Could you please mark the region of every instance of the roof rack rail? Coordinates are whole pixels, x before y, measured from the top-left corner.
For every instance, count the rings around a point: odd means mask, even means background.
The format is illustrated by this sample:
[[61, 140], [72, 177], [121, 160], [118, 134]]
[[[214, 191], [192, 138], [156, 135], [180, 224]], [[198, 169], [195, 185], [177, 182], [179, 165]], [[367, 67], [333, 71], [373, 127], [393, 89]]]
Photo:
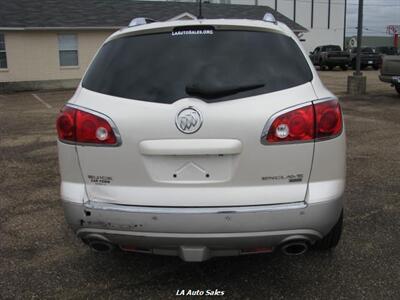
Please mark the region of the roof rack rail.
[[149, 18], [141, 17], [136, 18], [132, 19], [128, 26], [129, 27], [131, 27], [143, 25], [151, 23], [156, 22], [156, 20]]
[[277, 22], [273, 14], [268, 12], [264, 15], [263, 20], [263, 21], [272, 23], [277, 24]]

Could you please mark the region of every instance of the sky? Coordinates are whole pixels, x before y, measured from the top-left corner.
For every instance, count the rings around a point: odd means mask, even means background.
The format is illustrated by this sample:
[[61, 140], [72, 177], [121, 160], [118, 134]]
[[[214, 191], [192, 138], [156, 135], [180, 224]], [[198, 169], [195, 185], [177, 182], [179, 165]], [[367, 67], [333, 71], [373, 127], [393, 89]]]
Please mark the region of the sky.
[[[375, 35], [386, 36], [386, 27], [389, 25], [400, 25], [400, 0], [364, 0], [364, 35]], [[357, 31], [358, 0], [347, 0], [347, 28], [346, 35], [351, 36], [356, 35]], [[253, 4], [257, 1], [255, 0], [231, 0], [230, 3]], [[327, 3], [329, 0], [315, 0], [316, 3]], [[338, 2], [343, 3], [344, 0], [331, 0], [331, 3]], [[263, 0], [257, 0], [260, 5], [267, 2]], [[192, 2], [195, 0], [174, 0], [176, 1], [185, 1]], [[310, 0], [297, 0], [300, 2], [310, 2]], [[280, 1], [294, 1], [292, 0], [277, 0]], [[207, 0], [203, 0], [204, 3]], [[174, 1], [172, 0], [166, 0], [169, 1]]]
[[[386, 29], [387, 25], [400, 25], [400, 0], [364, 0], [364, 30], [363, 34], [368, 35], [386, 35]], [[355, 35], [356, 33], [358, 10], [358, 0], [348, 0], [347, 29], [347, 35]]]

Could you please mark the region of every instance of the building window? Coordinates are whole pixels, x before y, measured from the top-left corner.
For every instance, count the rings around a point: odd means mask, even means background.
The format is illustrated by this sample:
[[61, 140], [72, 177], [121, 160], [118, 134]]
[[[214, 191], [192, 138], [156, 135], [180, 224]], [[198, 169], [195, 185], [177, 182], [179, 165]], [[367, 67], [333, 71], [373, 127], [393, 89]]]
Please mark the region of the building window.
[[78, 48], [77, 35], [75, 34], [59, 34], [58, 38], [59, 46], [59, 54], [60, 66], [78, 66]]
[[0, 69], [7, 69], [7, 58], [6, 54], [5, 41], [4, 34], [2, 33], [0, 33]]

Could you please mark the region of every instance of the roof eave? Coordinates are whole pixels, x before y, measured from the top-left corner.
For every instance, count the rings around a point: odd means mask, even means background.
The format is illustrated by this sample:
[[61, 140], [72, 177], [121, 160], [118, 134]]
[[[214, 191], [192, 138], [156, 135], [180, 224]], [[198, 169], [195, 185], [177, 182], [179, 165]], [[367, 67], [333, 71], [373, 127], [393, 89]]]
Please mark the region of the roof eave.
[[[0, 27], [0, 31], [44, 31], [48, 30], [52, 31], [79, 30], [94, 30], [92, 31], [99, 30], [118, 30], [128, 26], [65, 26], [61, 27]], [[296, 29], [292, 29], [294, 33], [305, 33], [309, 31], [310, 30], [298, 28]]]
[[73, 27], [0, 27], [0, 31], [39, 31], [52, 30], [56, 31], [61, 30], [118, 30], [127, 26], [75, 26]]

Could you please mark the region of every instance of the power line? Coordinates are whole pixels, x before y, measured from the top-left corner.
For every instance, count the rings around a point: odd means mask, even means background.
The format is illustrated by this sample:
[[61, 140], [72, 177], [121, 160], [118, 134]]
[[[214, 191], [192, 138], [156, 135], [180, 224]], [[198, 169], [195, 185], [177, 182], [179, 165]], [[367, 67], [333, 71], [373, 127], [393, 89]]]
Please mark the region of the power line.
[[[396, 7], [400, 7], [400, 2], [398, 1], [395, 3], [375, 4], [365, 4], [362, 6], [373, 7], [391, 7], [395, 6]], [[344, 6], [345, 3], [343, 2], [333, 2], [332, 0], [331, 5], [337, 5]], [[296, 0], [298, 1], [296, 2], [312, 4], [311, 0]], [[327, 4], [328, 6], [328, 0], [324, 1], [320, 1], [314, 1], [315, 4]], [[348, 1], [347, 6], [358, 6], [358, 3], [349, 3]], [[282, 0], [280, 1], [293, 2], [293, 0], [292, 0]]]

